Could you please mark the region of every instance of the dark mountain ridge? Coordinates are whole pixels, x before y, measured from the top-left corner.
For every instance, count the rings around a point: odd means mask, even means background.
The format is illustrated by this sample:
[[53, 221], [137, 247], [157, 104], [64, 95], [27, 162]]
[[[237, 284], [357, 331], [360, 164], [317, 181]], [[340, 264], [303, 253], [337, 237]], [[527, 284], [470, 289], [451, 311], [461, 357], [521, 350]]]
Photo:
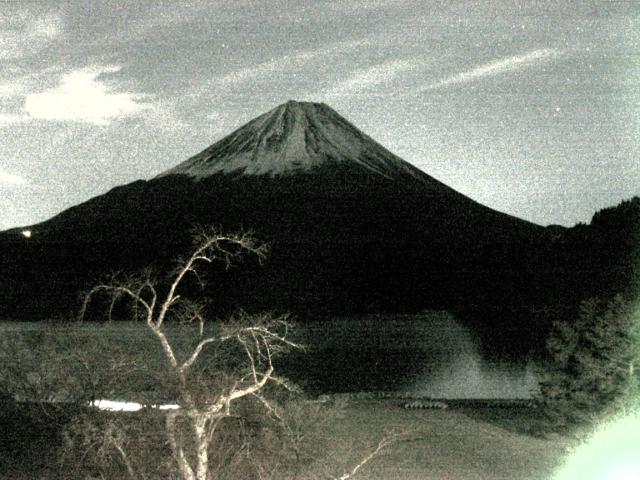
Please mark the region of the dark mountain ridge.
[[[161, 271], [171, 268], [173, 259], [189, 248], [192, 227], [212, 224], [224, 231], [252, 230], [258, 238], [269, 243], [271, 251], [266, 265], [259, 267], [249, 260], [228, 272], [216, 271], [207, 294], [212, 300], [212, 310], [217, 313], [235, 308], [287, 310], [299, 313], [417, 311], [427, 308], [447, 309], [471, 319], [472, 323], [505, 343], [522, 344], [541, 335], [531, 313], [566, 294], [560, 274], [571, 275], [564, 250], [555, 248], [567, 234], [548, 229], [485, 207], [441, 183], [386, 150], [324, 104], [288, 102], [255, 119], [192, 158], [150, 180], [121, 186], [65, 211], [47, 221], [30, 227], [32, 235], [26, 239], [18, 228], [0, 234], [0, 256], [4, 298], [0, 306], [2, 317], [41, 318], [76, 309], [79, 293], [113, 270], [132, 272], [151, 265]], [[507, 326], [514, 336], [506, 338]]]

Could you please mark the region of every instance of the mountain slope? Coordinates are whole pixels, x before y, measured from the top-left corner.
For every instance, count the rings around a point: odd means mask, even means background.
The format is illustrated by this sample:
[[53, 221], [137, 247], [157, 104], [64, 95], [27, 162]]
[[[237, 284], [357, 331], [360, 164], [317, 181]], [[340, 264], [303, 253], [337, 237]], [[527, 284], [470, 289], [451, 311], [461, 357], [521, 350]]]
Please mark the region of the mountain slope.
[[400, 180], [408, 175], [425, 182], [426, 176], [410, 164], [397, 157], [355, 127], [327, 105], [314, 103], [289, 101], [256, 118], [202, 152], [160, 175], [184, 174], [196, 177], [206, 177], [214, 174], [239, 172], [249, 175], [287, 175], [310, 171], [317, 167], [328, 163], [333, 165], [346, 164], [363, 168], [391, 179]]
[[[226, 231], [249, 229], [272, 246], [268, 264], [260, 268], [250, 262], [230, 272], [219, 273], [209, 294], [218, 310], [242, 307], [253, 309], [272, 308], [305, 312], [415, 311], [426, 307], [475, 312], [481, 307], [513, 307], [515, 317], [527, 306], [543, 301], [546, 293], [539, 274], [548, 269], [541, 249], [546, 237], [545, 229], [478, 204], [405, 162], [371, 139], [326, 105], [288, 102], [252, 121], [192, 158], [148, 181], [140, 181], [122, 186], [70, 209], [45, 222], [30, 227], [33, 236], [27, 240], [17, 229], [0, 234], [2, 274], [7, 285], [4, 314], [40, 315], [74, 308], [79, 292], [110, 270], [133, 271], [151, 265], [163, 270], [190, 245], [190, 229], [197, 224], [215, 225]], [[496, 322], [494, 316], [484, 316], [478, 322]]]

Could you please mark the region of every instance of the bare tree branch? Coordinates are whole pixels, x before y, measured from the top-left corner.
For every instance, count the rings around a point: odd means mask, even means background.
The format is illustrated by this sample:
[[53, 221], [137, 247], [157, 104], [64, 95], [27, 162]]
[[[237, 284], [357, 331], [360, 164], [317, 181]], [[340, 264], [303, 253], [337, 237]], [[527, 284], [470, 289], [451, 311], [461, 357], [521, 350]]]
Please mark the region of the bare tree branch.
[[[273, 357], [285, 349], [302, 347], [288, 338], [291, 327], [286, 316], [276, 316], [271, 314], [251, 315], [241, 312], [215, 335], [204, 336], [204, 305], [182, 297], [180, 290], [185, 278], [191, 274], [201, 286], [203, 279], [199, 270], [199, 266], [220, 262], [228, 269], [234, 259], [245, 253], [253, 254], [261, 262], [266, 254], [266, 246], [257, 242], [250, 234], [224, 235], [208, 230], [202, 230], [198, 233], [193, 253], [179, 262], [169, 278], [166, 289], [157, 287], [157, 282], [148, 271], [137, 277], [113, 276], [111, 280], [93, 287], [84, 298], [80, 315], [83, 319], [93, 296], [105, 294], [110, 298], [109, 313], [111, 319], [116, 301], [125, 296], [136, 307], [141, 307], [146, 325], [157, 339], [170, 368], [164, 383], [176, 382], [179, 409], [166, 413], [165, 428], [175, 464], [182, 480], [207, 480], [209, 467], [209, 450], [213, 433], [223, 418], [232, 417], [232, 406], [241, 398], [252, 397], [262, 404], [274, 418], [279, 418], [278, 413], [260, 391], [270, 382], [292, 389], [285, 380], [274, 375]], [[195, 367], [207, 347], [221, 348], [226, 344], [236, 344], [243, 350], [245, 359], [239, 362], [247, 370], [234, 378], [229, 389], [222, 388], [212, 401], [213, 392], [206, 392], [207, 384], [199, 373], [206, 371]], [[184, 324], [198, 323], [198, 342], [185, 353], [168, 339], [164, 323], [170, 318]], [[132, 477], [133, 467], [125, 462], [128, 458], [123, 444], [114, 444]], [[184, 437], [178, 427], [188, 426], [190, 434]]]
[[396, 443], [402, 438], [407, 435], [396, 433], [392, 433], [382, 437], [375, 448], [369, 453], [357, 464], [348, 472], [345, 473], [339, 477], [332, 477], [332, 480], [347, 480], [353, 477], [364, 466], [372, 460], [382, 454], [385, 449]]
[[213, 343], [218, 343], [222, 340], [219, 338], [211, 337], [200, 341], [194, 350], [186, 361], [181, 365], [180, 370], [185, 371], [191, 367], [197, 360], [200, 354], [207, 345]]

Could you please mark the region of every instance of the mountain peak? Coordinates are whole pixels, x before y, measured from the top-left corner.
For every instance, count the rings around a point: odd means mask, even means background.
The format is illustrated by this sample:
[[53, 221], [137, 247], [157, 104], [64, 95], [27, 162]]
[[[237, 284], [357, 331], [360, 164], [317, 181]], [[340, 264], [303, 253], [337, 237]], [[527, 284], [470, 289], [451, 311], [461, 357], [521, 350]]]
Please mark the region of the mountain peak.
[[298, 109], [303, 110], [310, 107], [321, 108], [330, 108], [326, 104], [317, 102], [299, 101], [291, 99], [277, 107], [276, 106], [276, 110], [281, 108], [290, 109]]
[[414, 178], [426, 175], [390, 152], [358, 129], [325, 103], [303, 102], [290, 100], [252, 120], [218, 142], [173, 168], [158, 175], [183, 174], [198, 178], [206, 177], [220, 173], [237, 172], [248, 175], [288, 175], [310, 171], [321, 165], [330, 164], [356, 165], [389, 178], [396, 178], [400, 175], [410, 174]]

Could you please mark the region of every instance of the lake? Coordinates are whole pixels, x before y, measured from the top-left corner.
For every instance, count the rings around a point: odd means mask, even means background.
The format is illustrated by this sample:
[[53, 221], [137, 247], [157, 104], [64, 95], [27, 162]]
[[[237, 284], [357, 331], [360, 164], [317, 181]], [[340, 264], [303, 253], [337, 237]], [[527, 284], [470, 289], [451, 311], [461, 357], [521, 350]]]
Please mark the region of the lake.
[[[391, 391], [418, 397], [445, 398], [530, 398], [537, 386], [534, 363], [525, 355], [519, 359], [505, 358], [484, 352], [474, 331], [446, 312], [427, 312], [413, 315], [367, 315], [343, 317], [328, 317], [324, 320], [300, 321], [294, 338], [308, 347], [304, 352], [294, 352], [277, 360], [277, 371], [295, 382], [312, 394], [372, 391]], [[48, 356], [52, 351], [71, 361], [78, 374], [96, 380], [106, 372], [101, 372], [101, 359], [125, 357], [129, 363], [148, 362], [162, 365], [164, 361], [155, 341], [143, 324], [124, 322], [101, 324], [89, 323], [59, 326], [49, 323], [28, 323], [0, 322], [0, 348], [19, 348], [22, 358], [20, 368], [32, 370], [29, 377], [44, 390], [59, 389], [49, 397], [63, 399], [75, 386], [56, 378], [56, 365]], [[143, 402], [154, 387], [132, 369], [126, 380], [140, 389]], [[176, 326], [168, 329], [170, 337], [187, 352], [190, 344], [180, 327]], [[117, 397], [123, 396], [116, 389], [105, 392]], [[213, 333], [217, 327], [214, 323], [210, 328]]]
[[[300, 340], [311, 348], [304, 354], [295, 354], [283, 363], [281, 371], [304, 385], [308, 390], [322, 392], [394, 391], [423, 397], [442, 398], [529, 398], [538, 389], [534, 362], [526, 355], [518, 359], [501, 357], [481, 349], [480, 341], [475, 332], [447, 312], [426, 312], [419, 314], [385, 315], [371, 315], [334, 318], [305, 324], [299, 331]], [[304, 365], [304, 375], [298, 375], [299, 365]]]

